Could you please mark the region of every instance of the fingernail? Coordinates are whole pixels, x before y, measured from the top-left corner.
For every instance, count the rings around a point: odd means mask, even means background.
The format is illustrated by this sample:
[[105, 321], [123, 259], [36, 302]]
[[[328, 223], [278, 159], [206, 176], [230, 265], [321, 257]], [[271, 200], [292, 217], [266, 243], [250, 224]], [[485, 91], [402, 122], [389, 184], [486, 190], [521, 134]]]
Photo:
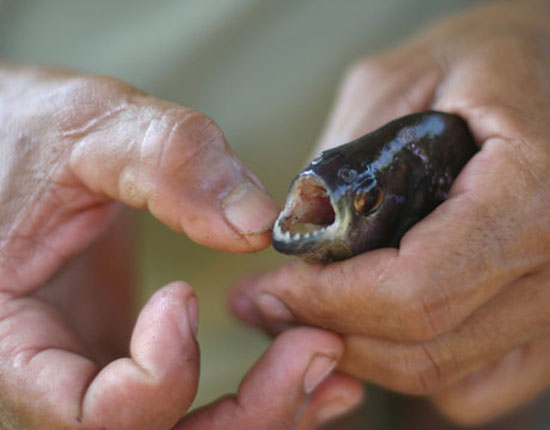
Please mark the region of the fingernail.
[[259, 327], [263, 325], [263, 321], [259, 310], [250, 298], [244, 294], [235, 294], [231, 299], [231, 305], [237, 315], [247, 323], [254, 326]]
[[274, 200], [267, 194], [247, 180], [236, 186], [225, 198], [222, 204], [227, 221], [240, 233], [248, 234], [255, 233], [262, 233], [267, 231], [271, 228], [279, 213], [280, 209]]
[[316, 355], [309, 364], [304, 377], [304, 390], [307, 395], [311, 394], [316, 388], [332, 371], [336, 365], [336, 360], [327, 356], [320, 355]]
[[189, 323], [190, 327], [195, 338], [197, 337], [198, 333], [198, 302], [195, 296], [188, 298], [186, 303], [188, 315]]
[[272, 322], [289, 324], [295, 321], [294, 316], [287, 306], [278, 298], [271, 294], [267, 293], [262, 293], [257, 299], [256, 303], [261, 312], [266, 318], [268, 320]]
[[320, 407], [320, 408], [317, 412], [317, 421], [319, 424], [323, 424], [334, 419], [350, 412], [361, 403], [361, 399], [353, 398], [355, 399], [338, 398], [331, 401]]

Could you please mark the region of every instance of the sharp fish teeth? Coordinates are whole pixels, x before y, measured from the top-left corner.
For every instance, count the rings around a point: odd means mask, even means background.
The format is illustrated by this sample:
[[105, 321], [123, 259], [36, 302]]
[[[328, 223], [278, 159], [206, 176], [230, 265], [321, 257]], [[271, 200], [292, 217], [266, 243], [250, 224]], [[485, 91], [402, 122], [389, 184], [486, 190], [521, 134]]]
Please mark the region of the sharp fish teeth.
[[318, 237], [318, 236], [328, 234], [333, 231], [336, 227], [336, 223], [326, 226], [321, 227], [312, 231], [308, 231], [303, 233], [298, 232], [294, 232], [290, 230], [283, 230], [281, 224], [278, 219], [273, 227], [273, 234], [275, 239], [280, 241], [289, 242], [299, 241]]

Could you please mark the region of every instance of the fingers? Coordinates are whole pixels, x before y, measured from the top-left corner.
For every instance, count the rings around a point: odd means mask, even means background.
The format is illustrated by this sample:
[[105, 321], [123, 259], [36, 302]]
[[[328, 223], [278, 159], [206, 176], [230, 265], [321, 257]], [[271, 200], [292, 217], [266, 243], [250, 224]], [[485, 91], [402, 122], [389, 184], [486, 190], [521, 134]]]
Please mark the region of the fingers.
[[108, 428], [157, 429], [170, 428], [181, 416], [190, 405], [196, 393], [199, 373], [199, 350], [195, 338], [197, 329], [198, 307], [196, 299], [190, 287], [182, 283], [172, 283], [156, 293], [141, 312], [132, 337], [130, 348], [131, 356], [111, 363], [94, 378], [84, 395], [80, 420], [85, 425], [102, 425]]
[[320, 140], [319, 151], [349, 142], [395, 118], [414, 112], [427, 109], [432, 98], [437, 84], [441, 77], [441, 70], [437, 67], [437, 63], [424, 52], [418, 49], [402, 50], [364, 60], [353, 66], [344, 79], [326, 127]]
[[[549, 320], [546, 305], [550, 300], [548, 270], [542, 270], [527, 276], [523, 276], [505, 288], [500, 294], [478, 309], [454, 329], [429, 340], [400, 342], [362, 334], [346, 336], [346, 351], [340, 368], [348, 374], [371, 381], [397, 391], [414, 394], [430, 394], [452, 383], [521, 345], [528, 343], [548, 333]], [[294, 314], [270, 295], [257, 298], [258, 308], [262, 313], [257, 319], [249, 318], [251, 314], [241, 300], [234, 298], [239, 313], [244, 315], [248, 322], [254, 324], [263, 323], [270, 330], [276, 332], [285, 329], [294, 321]], [[384, 318], [383, 314], [371, 315], [361, 315], [362, 307], [368, 304], [361, 301], [349, 305], [348, 309], [332, 314], [327, 310], [317, 311], [315, 315], [320, 317], [326, 326], [336, 326], [332, 319], [359, 320], [368, 325], [372, 318]], [[318, 285], [311, 284], [310, 292], [311, 308], [315, 308]], [[392, 314], [401, 310], [392, 310], [388, 304], [386, 320], [391, 321]], [[303, 264], [299, 270], [326, 270]], [[361, 332], [360, 322], [352, 329]], [[335, 300], [338, 306], [337, 294], [335, 290]], [[339, 285], [345, 287], [348, 283], [343, 282]]]
[[231, 306], [239, 318], [250, 324], [263, 327], [277, 332], [299, 322], [329, 328], [340, 333], [375, 334], [399, 337], [399, 321], [391, 319], [402, 316], [388, 311], [396, 306], [395, 298], [399, 299], [397, 292], [389, 288], [378, 288], [377, 284], [390, 265], [396, 265], [397, 250], [381, 250], [362, 255], [342, 263], [335, 263], [324, 266], [297, 261], [293, 261], [269, 273], [243, 279], [235, 286], [230, 299]]
[[[328, 328], [344, 333], [357, 333], [401, 339], [433, 336], [432, 315], [424, 316], [425, 310], [434, 308], [443, 330], [466, 316], [447, 314], [445, 292], [438, 291], [438, 280], [433, 280], [433, 267], [440, 273], [441, 261], [446, 261], [460, 273], [465, 263], [455, 264], [454, 245], [459, 233], [443, 238], [440, 232], [451, 233], [456, 230], [457, 220], [473, 218], [472, 210], [464, 199], [451, 204], [460, 210], [454, 217], [447, 216], [432, 224], [433, 229], [424, 235], [432, 244], [434, 229], [442, 241], [430, 247], [430, 255], [426, 255], [424, 237], [414, 242], [417, 246], [404, 256], [392, 250], [375, 251], [355, 258], [343, 263], [332, 264], [325, 267], [292, 263], [266, 276], [244, 280], [237, 288], [232, 300], [235, 311], [243, 319], [254, 325], [263, 325], [273, 330], [297, 321]], [[414, 48], [367, 60], [355, 66], [345, 79], [333, 112], [321, 141], [321, 149], [346, 142], [398, 116], [428, 108], [442, 72], [433, 58], [421, 49]], [[472, 221], [469, 227], [475, 236], [481, 227]], [[426, 290], [431, 290], [428, 295], [435, 304], [424, 303]], [[464, 306], [464, 313], [471, 311], [471, 307]], [[437, 257], [432, 264], [430, 259], [433, 255]], [[477, 255], [470, 258], [476, 262]]]
[[[237, 288], [242, 297], [241, 303], [249, 301], [248, 309], [256, 309], [269, 324], [291, 324], [298, 321], [329, 328], [343, 333], [357, 334], [409, 341], [431, 339], [454, 328], [474, 311], [523, 274], [536, 270], [548, 256], [547, 238], [550, 234], [545, 215], [549, 199], [536, 185], [536, 179], [527, 175], [525, 181], [518, 180], [518, 176], [500, 174], [511, 171], [521, 172], [520, 162], [505, 142], [492, 139], [484, 149], [470, 161], [455, 184], [452, 196], [431, 214], [413, 227], [402, 239], [399, 250], [383, 249], [369, 252], [345, 261], [323, 266], [294, 262], [265, 275], [242, 281]], [[251, 312], [237, 311], [239, 315], [252, 323]]]
[[[536, 71], [543, 66], [539, 57], [531, 58], [533, 51], [512, 40], [497, 38], [497, 42], [483, 45], [473, 55], [460, 58], [439, 82], [437, 78], [439, 67], [432, 63], [440, 61], [450, 67], [449, 59], [418, 57], [435, 76], [426, 87], [438, 86], [432, 107], [458, 113], [467, 118], [482, 146], [482, 151], [471, 160], [453, 186], [450, 199], [410, 230], [402, 240], [399, 251], [380, 250], [325, 267], [299, 264], [291, 264], [271, 274], [241, 283], [242, 299], [233, 299], [239, 315], [251, 323], [264, 323], [273, 329], [300, 321], [347, 333], [410, 341], [431, 339], [452, 329], [521, 275], [537, 269], [549, 256], [547, 212], [550, 196], [544, 184], [548, 161], [548, 151], [531, 152], [533, 146], [546, 147], [542, 143], [547, 132], [541, 112], [546, 112], [548, 96]], [[406, 113], [393, 88], [409, 97], [410, 79], [404, 79], [401, 70], [411, 70], [409, 78], [418, 79], [414, 65], [402, 60], [413, 58], [395, 54], [381, 60], [371, 60], [359, 66], [345, 83], [327, 132], [329, 144], [349, 139], [356, 130], [365, 131], [378, 121], [379, 111], [393, 115]], [[501, 55], [488, 55], [492, 52], [510, 52], [523, 51], [519, 57], [534, 67], [517, 70], [521, 61], [504, 64]], [[538, 111], [536, 116], [520, 112], [506, 103], [510, 83], [514, 83], [511, 96], [517, 105]], [[526, 91], [522, 90], [526, 82], [533, 82]], [[422, 105], [415, 102], [410, 107]]]
[[223, 398], [212, 405], [199, 410], [184, 419], [176, 429], [201, 430], [226, 428], [279, 430], [296, 429], [304, 430], [317, 428], [318, 424], [348, 411], [362, 400], [362, 390], [360, 384], [351, 378], [340, 375], [329, 376], [342, 354], [342, 344], [337, 336], [320, 330], [309, 328], [299, 328], [287, 332], [278, 337], [261, 359], [247, 375], [242, 382], [237, 395]]
[[395, 390], [413, 394], [431, 394], [444, 388], [470, 373], [477, 370], [498, 359], [517, 347], [548, 335], [549, 317], [545, 305], [550, 299], [548, 272], [541, 272], [520, 279], [497, 297], [478, 310], [454, 330], [433, 340], [417, 343], [402, 343], [367, 337], [351, 336], [346, 339], [346, 353], [340, 366], [345, 372], [374, 382]]
[[90, 429], [107, 428], [145, 430], [170, 428], [183, 414], [193, 399], [197, 387], [199, 358], [198, 346], [195, 340], [196, 322], [196, 300], [190, 288], [182, 283], [173, 283], [160, 290], [149, 301], [139, 316], [130, 344], [131, 356], [114, 361], [100, 371], [96, 363], [88, 357], [93, 356], [75, 337], [55, 310], [34, 298], [21, 298], [1, 297], [0, 316], [0, 382], [3, 387], [10, 387], [3, 394], [1, 401], [2, 413], [0, 417], [2, 427], [35, 429], [52, 428]]
[[522, 405], [526, 404], [550, 386], [550, 368], [548, 359], [550, 348], [550, 338], [547, 337], [512, 351], [496, 362], [462, 379], [452, 386], [433, 396], [432, 400], [440, 412], [456, 423], [462, 426], [479, 426], [497, 417], [502, 416]]
[[340, 373], [335, 372], [323, 382], [319, 386], [311, 396], [298, 426], [298, 430], [305, 430], [317, 427], [328, 423], [348, 414], [354, 409], [360, 406], [364, 401], [364, 389], [362, 384], [356, 379]]
[[[242, 252], [257, 250], [269, 244], [268, 230], [278, 213], [278, 207], [253, 174], [246, 169], [231, 150], [218, 126], [204, 114], [146, 96], [106, 78], [85, 78], [72, 90], [75, 94], [72, 109], [79, 109], [81, 114], [64, 120], [61, 125], [63, 138], [71, 143], [70, 166], [72, 175], [93, 192], [122, 202], [133, 207], [147, 209], [160, 220], [174, 229], [185, 232], [196, 242], [224, 250]], [[87, 100], [86, 108], [82, 108], [81, 100]]]
[[45, 282], [72, 256], [82, 251], [101, 235], [118, 212], [119, 206], [115, 201], [134, 207], [150, 210], [159, 220], [202, 244], [233, 252], [250, 252], [266, 247], [270, 242], [269, 228], [280, 210], [259, 182], [234, 155], [216, 124], [204, 114], [147, 96], [128, 85], [111, 78], [88, 76], [81, 77], [34, 69], [10, 73], [2, 92], [4, 107], [0, 113], [0, 122], [11, 124], [2, 137], [4, 168], [0, 177], [0, 201], [4, 202], [0, 228], [0, 290], [23, 295]]

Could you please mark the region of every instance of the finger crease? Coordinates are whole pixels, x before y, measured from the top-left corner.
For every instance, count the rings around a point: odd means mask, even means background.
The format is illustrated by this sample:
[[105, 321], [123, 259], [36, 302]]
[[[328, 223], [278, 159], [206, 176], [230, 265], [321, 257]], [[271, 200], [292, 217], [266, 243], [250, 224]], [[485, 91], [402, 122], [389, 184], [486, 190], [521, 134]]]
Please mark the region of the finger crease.
[[[432, 391], [440, 382], [442, 378], [442, 370], [439, 365], [430, 352], [428, 348], [425, 343], [419, 344], [430, 364], [427, 372], [423, 369], [419, 374], [420, 382], [422, 386], [424, 392], [428, 393]], [[430, 377], [432, 378], [433, 382], [430, 381]], [[430, 376], [433, 374], [433, 377]]]

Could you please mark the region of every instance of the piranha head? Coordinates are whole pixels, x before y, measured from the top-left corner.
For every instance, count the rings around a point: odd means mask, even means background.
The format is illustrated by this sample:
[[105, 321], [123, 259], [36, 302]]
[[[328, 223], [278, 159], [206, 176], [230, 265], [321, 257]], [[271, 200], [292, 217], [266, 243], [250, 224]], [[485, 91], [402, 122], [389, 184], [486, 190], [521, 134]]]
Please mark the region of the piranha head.
[[478, 149], [477, 145], [464, 120], [453, 114], [429, 111], [411, 114], [395, 120], [353, 141], [322, 153], [294, 179], [291, 185], [286, 204], [273, 228], [273, 245], [278, 251], [299, 256], [309, 260], [325, 262], [344, 259], [372, 249], [387, 246], [398, 247], [401, 239], [408, 229], [428, 214], [444, 200], [456, 176]]
[[351, 158], [346, 157], [346, 151], [326, 151], [319, 156], [303, 171], [292, 182], [285, 206], [275, 223], [273, 230], [273, 245], [279, 252], [296, 255], [312, 261], [331, 261], [344, 259], [363, 251], [380, 245], [379, 212], [384, 206], [384, 193], [379, 182], [368, 165], [360, 165]]

